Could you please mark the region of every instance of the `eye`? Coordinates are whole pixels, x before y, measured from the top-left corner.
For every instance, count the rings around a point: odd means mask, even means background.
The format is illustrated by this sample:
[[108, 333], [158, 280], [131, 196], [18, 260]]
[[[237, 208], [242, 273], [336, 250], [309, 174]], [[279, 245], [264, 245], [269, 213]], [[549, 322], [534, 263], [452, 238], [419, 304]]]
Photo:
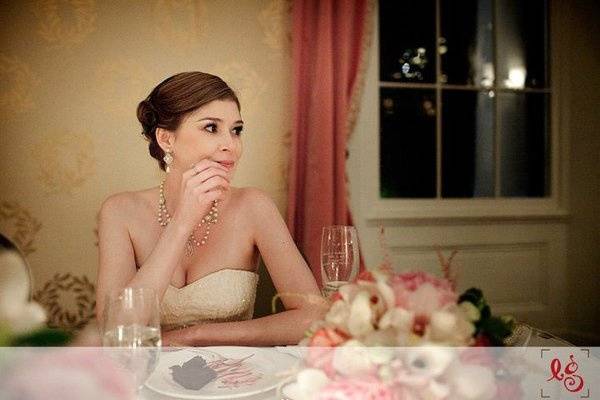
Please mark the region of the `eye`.
[[203, 128], [210, 133], [215, 133], [217, 130], [217, 125], [214, 123], [210, 123]]
[[241, 135], [241, 134], [243, 130], [243, 126], [238, 126], [234, 128], [233, 127], [233, 131], [237, 136]]

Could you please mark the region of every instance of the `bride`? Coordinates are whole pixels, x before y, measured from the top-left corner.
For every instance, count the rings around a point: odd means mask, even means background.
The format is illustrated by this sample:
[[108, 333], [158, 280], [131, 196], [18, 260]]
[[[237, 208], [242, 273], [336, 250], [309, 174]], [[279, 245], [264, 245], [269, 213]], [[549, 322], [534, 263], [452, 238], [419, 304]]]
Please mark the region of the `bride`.
[[[266, 346], [297, 343], [313, 320], [322, 317], [323, 307], [316, 282], [294, 243], [273, 201], [259, 189], [232, 187], [231, 181], [241, 155], [243, 123], [238, 98], [231, 88], [218, 77], [199, 71], [176, 74], [161, 83], [138, 105], [137, 116], [149, 145], [149, 151], [166, 173], [166, 177], [158, 187], [112, 195], [103, 202], [99, 217], [99, 267], [97, 281], [97, 317], [101, 321], [107, 292], [130, 286], [153, 288], [160, 297], [164, 344], [181, 346], [236, 345]], [[276, 288], [287, 311], [252, 320], [258, 276], [256, 272], [261, 255]]]

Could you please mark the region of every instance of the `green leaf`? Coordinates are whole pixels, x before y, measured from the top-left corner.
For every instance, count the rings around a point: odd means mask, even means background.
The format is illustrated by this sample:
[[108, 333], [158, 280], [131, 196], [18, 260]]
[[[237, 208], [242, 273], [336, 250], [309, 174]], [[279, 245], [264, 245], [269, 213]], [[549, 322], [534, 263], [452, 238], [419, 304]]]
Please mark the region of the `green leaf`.
[[9, 344], [12, 346], [38, 347], [47, 346], [63, 346], [68, 344], [72, 339], [72, 334], [62, 330], [58, 329], [43, 328], [27, 334], [13, 337]]
[[491, 317], [491, 308], [489, 307], [490, 306], [486, 304], [480, 309], [481, 315], [481, 320], [485, 320]]
[[511, 323], [507, 323], [504, 319], [497, 317], [491, 317], [482, 322], [481, 330], [487, 334], [491, 341], [493, 345], [497, 346], [501, 346], [503, 344], [503, 340], [507, 337], [512, 333], [513, 328]]
[[486, 302], [483, 296], [483, 292], [477, 288], [468, 288], [464, 293], [459, 296], [458, 303], [465, 301], [471, 302], [473, 304], [479, 309], [481, 310], [481, 304]]

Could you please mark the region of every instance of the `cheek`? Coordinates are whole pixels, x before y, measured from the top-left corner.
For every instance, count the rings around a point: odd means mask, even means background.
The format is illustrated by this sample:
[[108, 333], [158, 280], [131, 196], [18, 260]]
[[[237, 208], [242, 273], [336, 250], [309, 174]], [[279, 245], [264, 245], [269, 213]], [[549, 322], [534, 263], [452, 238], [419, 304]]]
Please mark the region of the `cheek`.
[[203, 141], [195, 140], [190, 140], [186, 141], [181, 141], [179, 144], [179, 152], [178, 153], [182, 162], [186, 163], [191, 165], [201, 160], [210, 156], [214, 151], [214, 146], [211, 146], [210, 144]]

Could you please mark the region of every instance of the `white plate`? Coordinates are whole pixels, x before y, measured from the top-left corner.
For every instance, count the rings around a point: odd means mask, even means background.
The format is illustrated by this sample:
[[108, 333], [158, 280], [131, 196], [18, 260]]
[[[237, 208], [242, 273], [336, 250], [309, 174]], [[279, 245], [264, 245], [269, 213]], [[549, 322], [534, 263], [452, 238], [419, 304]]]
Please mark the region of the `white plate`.
[[[266, 392], [276, 388], [285, 378], [287, 371], [291, 370], [299, 360], [291, 355], [279, 352], [273, 348], [235, 347], [207, 347], [205, 348], [187, 348], [172, 352], [162, 352], [157, 367], [146, 383], [147, 388], [164, 395], [187, 399], [210, 400], [239, 398]], [[218, 369], [221, 364], [221, 371], [218, 376], [200, 389], [187, 388], [174, 380], [171, 367], [179, 366], [199, 355], [207, 362], [209, 367]], [[236, 382], [227, 380], [226, 372], [233, 372], [232, 368], [225, 367], [220, 363], [224, 361], [230, 364], [240, 359], [245, 359], [236, 370], [242, 378]]]

